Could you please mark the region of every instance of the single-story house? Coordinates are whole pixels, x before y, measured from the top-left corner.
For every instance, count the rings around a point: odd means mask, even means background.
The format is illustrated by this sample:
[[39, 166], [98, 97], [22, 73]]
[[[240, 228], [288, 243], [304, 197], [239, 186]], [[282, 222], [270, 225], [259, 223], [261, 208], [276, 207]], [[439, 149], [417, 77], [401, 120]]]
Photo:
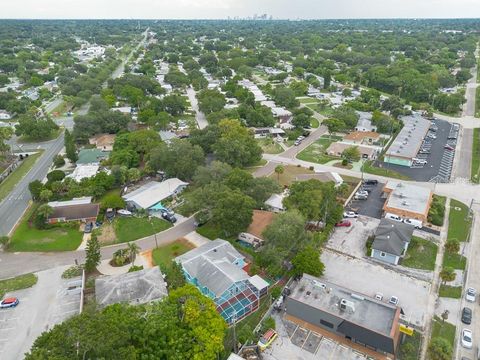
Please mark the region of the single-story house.
[[398, 181], [388, 181], [384, 186], [383, 191], [387, 198], [383, 208], [384, 212], [394, 214], [404, 218], [419, 220], [426, 223], [428, 218], [428, 214], [433, 198], [433, 193], [430, 189], [420, 186], [410, 184]]
[[188, 185], [188, 183], [182, 181], [177, 178], [172, 178], [161, 182], [152, 181], [142, 186], [138, 189], [122, 196], [126, 202], [128, 207], [134, 209], [144, 209], [148, 210], [158, 204], [162, 201], [170, 197], [175, 196], [182, 192]]
[[10, 120], [11, 118], [10, 112], [9, 114], [8, 112], [4, 110], [0, 110], [0, 120]]
[[376, 132], [378, 128], [374, 125], [372, 125], [372, 114], [367, 112], [356, 111], [358, 112], [355, 112], [359, 115], [359, 119], [355, 128], [355, 131], [366, 132]]
[[149, 303], [153, 301], [160, 300], [168, 295], [166, 284], [158, 266], [150, 269], [145, 269], [129, 273], [106, 276], [101, 276], [95, 280], [95, 292], [96, 302], [102, 307], [113, 304], [120, 303], [127, 303], [133, 305]]
[[357, 147], [359, 151], [361, 156], [363, 159], [374, 160], [377, 158], [381, 151], [381, 148], [375, 146], [361, 145], [355, 145], [351, 143], [339, 142], [335, 142], [330, 145], [326, 151], [329, 155], [341, 157], [343, 151], [349, 148], [353, 147]]
[[267, 209], [276, 213], [279, 213], [285, 211], [285, 209], [283, 205], [283, 199], [286, 197], [282, 194], [272, 194], [269, 199], [266, 200], [265, 203]]
[[278, 137], [282, 137], [285, 135], [285, 131], [281, 128], [273, 127], [266, 127], [264, 128], [249, 128], [253, 131], [255, 139], [256, 138], [264, 138], [268, 136], [272, 137], [273, 138]]
[[89, 139], [89, 143], [96, 146], [96, 148], [101, 150], [104, 151], [112, 151], [116, 135], [114, 134], [98, 134]]
[[82, 198], [76, 198], [69, 201], [59, 201], [49, 202], [48, 205], [53, 209], [53, 213], [48, 217], [47, 222], [51, 224], [60, 222], [79, 221], [87, 223], [90, 222], [95, 222], [99, 213], [100, 205], [91, 203], [92, 197], [84, 197]]
[[262, 234], [266, 227], [271, 224], [274, 219], [276, 215], [274, 212], [258, 210], [254, 210], [251, 224], [249, 226], [245, 232], [240, 233], [238, 237], [238, 241], [246, 245], [255, 249], [263, 245], [264, 241]]
[[197, 287], [204, 295], [210, 298], [215, 302], [217, 311], [230, 324], [234, 321], [238, 321], [252, 313], [258, 309], [261, 293], [266, 292], [265, 282], [260, 283], [257, 279], [252, 280], [247, 271], [249, 266], [244, 256], [237, 251], [228, 241], [217, 239], [192, 250], [174, 259], [182, 268], [186, 280]]
[[81, 149], [78, 155], [78, 159], [76, 163], [77, 165], [82, 164], [86, 165], [87, 164], [98, 164], [103, 160], [108, 159], [109, 153], [108, 151], [103, 151], [99, 149]]
[[389, 219], [383, 218], [376, 230], [374, 240], [371, 249], [371, 257], [389, 264], [398, 265], [399, 261], [405, 254], [407, 250], [413, 234], [414, 226]]
[[334, 172], [316, 172], [313, 174], [301, 174], [297, 176], [296, 177], [296, 181], [305, 181], [313, 179], [323, 182], [327, 182], [331, 181], [335, 183], [335, 187], [337, 187], [344, 183], [343, 179], [338, 173]]
[[168, 131], [160, 130], [159, 133], [161, 140], [167, 143], [171, 142], [172, 140], [178, 138], [177, 134], [172, 131]]
[[94, 176], [98, 173], [99, 169], [99, 165], [88, 165], [79, 164], [81, 165], [77, 165], [73, 172], [66, 177], [68, 177], [73, 179], [78, 182], [85, 178], [89, 178]]
[[117, 107], [109, 109], [112, 111], [116, 111], [126, 115], [130, 115], [132, 112], [132, 107], [126, 106], [122, 107]]
[[360, 145], [362, 144], [371, 145], [378, 141], [380, 138], [380, 134], [374, 132], [358, 131], [354, 131], [347, 135], [343, 138], [343, 142], [347, 143]]

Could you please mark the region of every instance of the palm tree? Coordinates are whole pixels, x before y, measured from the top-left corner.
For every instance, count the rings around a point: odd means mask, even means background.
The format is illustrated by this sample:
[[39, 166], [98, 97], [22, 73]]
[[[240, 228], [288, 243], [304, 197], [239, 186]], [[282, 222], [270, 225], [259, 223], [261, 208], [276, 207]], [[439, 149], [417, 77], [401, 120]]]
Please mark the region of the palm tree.
[[47, 204], [44, 204], [40, 206], [39, 207], [37, 210], [37, 215], [41, 216], [42, 217], [46, 220], [49, 216], [53, 214], [54, 211], [52, 207]]
[[445, 282], [450, 282], [454, 280], [455, 280], [456, 276], [454, 269], [450, 267], [446, 267], [444, 268], [443, 268], [439, 275], [440, 275], [440, 277], [443, 281], [445, 285], [447, 283]]
[[134, 262], [137, 254], [140, 252], [140, 247], [135, 243], [130, 242], [126, 245], [128, 246], [127, 249], [129, 256], [130, 259], [130, 263], [133, 265]]
[[279, 179], [280, 175], [284, 173], [284, 169], [285, 170], [283, 165], [279, 165], [277, 166], [276, 166], [274, 170], [277, 175], [277, 179], [279, 183]]

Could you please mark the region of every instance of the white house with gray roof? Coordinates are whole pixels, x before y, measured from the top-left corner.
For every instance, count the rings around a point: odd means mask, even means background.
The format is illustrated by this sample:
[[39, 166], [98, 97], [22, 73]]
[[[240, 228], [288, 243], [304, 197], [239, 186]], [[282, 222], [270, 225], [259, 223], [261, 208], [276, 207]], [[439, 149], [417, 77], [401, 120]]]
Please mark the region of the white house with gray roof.
[[405, 254], [407, 250], [413, 234], [414, 226], [384, 218], [383, 217], [375, 233], [375, 237], [371, 249], [371, 257], [377, 260], [394, 265], [398, 265], [399, 261]]

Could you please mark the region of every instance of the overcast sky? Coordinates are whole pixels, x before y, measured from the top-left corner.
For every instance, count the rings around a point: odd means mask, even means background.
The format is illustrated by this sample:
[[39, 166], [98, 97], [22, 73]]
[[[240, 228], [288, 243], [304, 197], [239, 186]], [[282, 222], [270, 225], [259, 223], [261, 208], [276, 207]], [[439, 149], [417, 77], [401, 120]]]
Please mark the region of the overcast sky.
[[340, 18], [425, 18], [480, 17], [480, 0], [1, 0], [0, 18], [109, 18], [176, 19], [180, 18], [184, 19], [199, 18], [214, 19], [238, 16], [243, 17], [259, 14], [267, 13], [275, 18], [305, 18], [309, 19]]

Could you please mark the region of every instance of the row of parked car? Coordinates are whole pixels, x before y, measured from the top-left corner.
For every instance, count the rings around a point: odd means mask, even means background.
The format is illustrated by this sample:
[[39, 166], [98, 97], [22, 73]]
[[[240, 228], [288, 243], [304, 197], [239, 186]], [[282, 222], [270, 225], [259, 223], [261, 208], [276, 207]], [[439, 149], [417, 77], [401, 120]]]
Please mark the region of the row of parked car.
[[354, 196], [355, 201], [356, 200], [367, 200], [372, 186], [376, 186], [378, 183], [378, 181], [373, 179], [368, 179], [364, 180], [361, 186], [357, 191]]
[[[464, 328], [461, 335], [461, 344], [464, 348], [471, 349], [473, 348], [473, 333], [470, 329]], [[461, 320], [463, 324], [469, 325], [471, 324], [473, 315], [472, 309], [469, 307], [465, 307], [462, 309]], [[468, 302], [475, 303], [477, 295], [477, 290], [469, 286], [465, 293], [465, 300]], [[479, 350], [479, 356], [480, 354], [480, 348]]]

